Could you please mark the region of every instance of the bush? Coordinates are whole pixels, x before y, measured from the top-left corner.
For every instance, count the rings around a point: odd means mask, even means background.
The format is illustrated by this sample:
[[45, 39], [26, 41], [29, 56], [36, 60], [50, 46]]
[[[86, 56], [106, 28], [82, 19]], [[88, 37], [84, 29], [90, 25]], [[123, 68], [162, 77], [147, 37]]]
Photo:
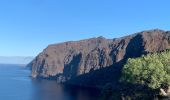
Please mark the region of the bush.
[[127, 62], [124, 66], [122, 70], [122, 76], [120, 80], [123, 82], [134, 84], [139, 84], [144, 85], [152, 89], [156, 89], [164, 87], [166, 87], [170, 86], [170, 51], [166, 51], [159, 53], [155, 53], [149, 54], [145, 56], [143, 56], [139, 58], [129, 58]]

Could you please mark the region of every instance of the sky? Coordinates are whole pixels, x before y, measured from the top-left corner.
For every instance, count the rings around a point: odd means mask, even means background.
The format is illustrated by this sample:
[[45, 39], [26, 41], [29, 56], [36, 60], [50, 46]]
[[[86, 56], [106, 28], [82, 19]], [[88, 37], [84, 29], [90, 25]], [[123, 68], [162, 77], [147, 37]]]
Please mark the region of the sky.
[[169, 9], [170, 0], [0, 0], [0, 56], [35, 56], [41, 52], [45, 48], [50, 44], [58, 43], [66, 41], [78, 40], [95, 37], [102, 36], [109, 38], [116, 38], [120, 37], [145, 30], [153, 29], [157, 28], [165, 30], [170, 30], [170, 7]]

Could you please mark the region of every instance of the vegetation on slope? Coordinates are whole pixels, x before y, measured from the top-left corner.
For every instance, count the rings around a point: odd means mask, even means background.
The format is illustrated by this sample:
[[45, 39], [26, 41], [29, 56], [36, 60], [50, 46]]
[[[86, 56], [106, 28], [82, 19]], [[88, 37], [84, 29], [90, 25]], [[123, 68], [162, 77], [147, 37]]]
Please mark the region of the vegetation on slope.
[[[168, 96], [168, 95], [170, 88], [169, 89], [170, 83], [170, 51], [168, 50], [167, 50], [163, 52], [158, 52], [149, 54], [138, 58], [129, 58], [124, 66], [122, 70], [121, 79], [120, 77], [120, 82], [123, 84], [121, 88], [125, 89], [122, 91], [129, 91], [127, 92], [131, 95], [130, 96], [124, 95], [124, 92], [120, 91], [115, 95], [115, 90], [112, 90], [111, 88], [111, 84], [109, 88], [108, 87], [103, 89], [103, 96], [106, 100], [106, 97], [111, 99], [107, 99], [110, 100], [114, 97], [125, 98], [127, 99], [127, 97], [131, 100], [135, 99], [141, 100], [145, 99], [149, 99], [151, 96], [151, 94], [155, 95], [154, 93], [162, 93], [160, 94], [164, 96]], [[139, 89], [140, 91], [140, 92], [138, 91]], [[122, 88], [125, 87], [127, 88]], [[119, 93], [119, 97], [118, 95]]]
[[138, 58], [134, 59], [130, 58], [124, 66], [123, 71], [122, 69], [122, 74], [121, 81], [129, 83], [136, 84], [144, 85], [152, 89], [158, 89], [165, 88], [167, 89], [170, 85], [170, 51], [165, 51], [165, 52], [149, 54], [145, 56]]

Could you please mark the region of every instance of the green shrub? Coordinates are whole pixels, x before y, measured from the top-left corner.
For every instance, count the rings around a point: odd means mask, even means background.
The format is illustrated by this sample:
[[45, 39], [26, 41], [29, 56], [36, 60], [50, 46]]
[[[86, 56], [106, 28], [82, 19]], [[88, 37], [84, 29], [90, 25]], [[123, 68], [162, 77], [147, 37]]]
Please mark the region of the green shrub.
[[127, 62], [124, 66], [122, 70], [122, 76], [120, 80], [123, 82], [134, 84], [139, 84], [144, 85], [152, 89], [157, 89], [166, 86], [170, 86], [170, 51], [165, 51], [160, 53], [156, 53], [148, 54], [148, 55], [137, 58], [129, 58]]

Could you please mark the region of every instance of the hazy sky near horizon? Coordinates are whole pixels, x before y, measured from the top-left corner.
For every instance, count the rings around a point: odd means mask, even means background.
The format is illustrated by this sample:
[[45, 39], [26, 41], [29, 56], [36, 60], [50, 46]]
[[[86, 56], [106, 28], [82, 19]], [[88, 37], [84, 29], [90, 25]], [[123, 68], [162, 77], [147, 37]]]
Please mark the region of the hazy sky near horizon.
[[170, 10], [169, 6], [170, 2], [169, 0], [0, 0], [0, 56], [35, 56], [45, 48], [49, 44], [57, 43], [65, 41], [78, 40], [93, 37], [103, 36], [107, 38], [114, 38], [124, 36], [139, 31], [157, 28], [169, 30], [170, 26]]

